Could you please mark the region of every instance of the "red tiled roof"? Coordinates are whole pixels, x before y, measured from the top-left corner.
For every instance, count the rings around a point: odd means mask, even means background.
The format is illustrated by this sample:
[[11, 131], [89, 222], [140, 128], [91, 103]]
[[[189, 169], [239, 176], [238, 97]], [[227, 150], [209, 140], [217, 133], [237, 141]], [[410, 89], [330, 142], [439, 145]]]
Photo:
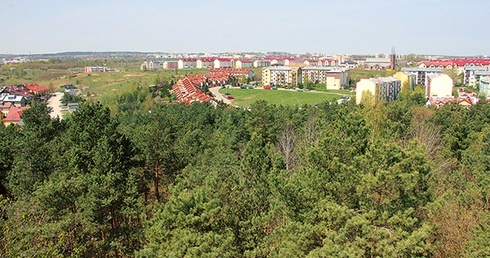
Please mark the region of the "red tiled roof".
[[204, 93], [198, 86], [198, 85], [207, 79], [203, 76], [189, 76], [179, 80], [176, 84], [174, 84], [172, 88], [172, 92], [176, 95], [178, 102], [190, 103], [196, 101], [207, 102], [213, 99]]
[[486, 66], [490, 65], [490, 59], [486, 58], [456, 58], [454, 59], [441, 59], [439, 60], [437, 59], [425, 61], [420, 62], [419, 64], [423, 64], [427, 67], [431, 67], [432, 66], [437, 67], [441, 66], [445, 67], [450, 66], [459, 66], [459, 67], [471, 65], [478, 66]]
[[11, 107], [9, 110], [8, 114], [6, 116], [2, 121], [5, 122], [18, 122], [22, 119], [21, 118], [23, 111], [27, 109], [27, 107]]
[[0, 104], [0, 108], [3, 109], [9, 108], [14, 104], [11, 102], [3, 102], [1, 103]]
[[25, 87], [31, 91], [31, 92], [40, 93], [44, 93], [49, 91], [50, 90], [46, 87], [38, 85], [34, 83], [30, 83], [32, 84], [25, 84]]
[[466, 102], [471, 105], [477, 104], [471, 99], [469, 98], [460, 98], [458, 102], [459, 103]]
[[210, 74], [221, 74], [238, 76], [239, 75], [244, 75], [248, 74], [251, 70], [252, 69], [240, 68], [242, 69], [234, 68], [215, 68], [210, 71]]

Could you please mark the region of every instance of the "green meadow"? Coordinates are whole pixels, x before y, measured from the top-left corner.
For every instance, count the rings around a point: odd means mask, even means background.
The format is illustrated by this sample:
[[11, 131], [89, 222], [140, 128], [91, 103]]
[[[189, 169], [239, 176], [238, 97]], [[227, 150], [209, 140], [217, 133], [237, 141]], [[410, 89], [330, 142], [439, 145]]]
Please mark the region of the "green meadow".
[[220, 89], [220, 93], [223, 95], [227, 93], [234, 97], [232, 104], [237, 106], [246, 107], [259, 100], [264, 100], [271, 104], [280, 105], [313, 105], [327, 101], [330, 102], [340, 99], [344, 95], [348, 95], [348, 91], [322, 92], [299, 92], [292, 90], [273, 90], [251, 89], [240, 89], [232, 88], [230, 89], [226, 88], [224, 89]]

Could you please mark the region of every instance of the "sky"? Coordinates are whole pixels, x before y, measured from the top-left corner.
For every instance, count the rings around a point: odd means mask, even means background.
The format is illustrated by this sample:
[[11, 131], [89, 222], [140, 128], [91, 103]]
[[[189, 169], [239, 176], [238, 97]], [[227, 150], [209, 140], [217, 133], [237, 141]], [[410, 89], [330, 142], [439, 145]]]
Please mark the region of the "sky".
[[451, 55], [458, 56], [490, 55], [490, 34], [487, 29], [490, 24], [490, 0], [336, 0], [159, 0], [0, 0], [0, 54], [34, 54], [76, 51], [128, 51], [186, 53], [257, 52], [283, 51], [292, 53], [363, 54], [389, 53], [394, 45], [397, 54]]

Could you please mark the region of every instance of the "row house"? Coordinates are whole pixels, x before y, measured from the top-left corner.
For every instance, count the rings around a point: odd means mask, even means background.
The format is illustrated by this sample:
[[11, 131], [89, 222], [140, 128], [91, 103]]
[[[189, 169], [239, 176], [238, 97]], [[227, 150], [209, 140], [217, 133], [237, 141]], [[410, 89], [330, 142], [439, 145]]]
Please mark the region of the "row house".
[[490, 59], [488, 58], [455, 58], [453, 59], [449, 59], [431, 60], [423, 61], [418, 63], [418, 67], [423, 68], [462, 68], [470, 66], [489, 66], [490, 64]]
[[214, 60], [214, 68], [234, 68], [235, 66], [235, 60], [230, 58], [218, 58]]
[[324, 83], [326, 84], [326, 89], [335, 89], [337, 90], [342, 88], [348, 84], [349, 80], [348, 70], [336, 68], [328, 67], [308, 66], [301, 68], [301, 77], [302, 83], [312, 82]]
[[154, 60], [145, 60], [141, 66], [140, 65], [140, 70], [155, 70], [161, 68], [163, 68], [163, 63], [165, 62]]
[[320, 67], [337, 66], [338, 62], [336, 60], [330, 59], [307, 59], [302, 62], [307, 66]]
[[250, 69], [228, 68], [215, 68], [210, 71], [210, 74], [225, 74], [226, 76], [230, 75], [232, 76], [239, 77], [244, 76], [242, 77], [253, 79], [255, 76], [254, 72]]
[[241, 69], [252, 68], [253, 66], [253, 62], [249, 59], [245, 59], [241, 60], [237, 60], [235, 63], [235, 65], [237, 69]]
[[457, 69], [458, 74], [464, 73], [464, 84], [475, 87], [478, 83], [475, 77], [474, 77], [476, 72], [481, 71], [482, 67], [488, 67], [490, 64], [490, 58], [455, 58], [451, 59], [430, 60], [419, 62], [418, 65], [419, 68], [429, 68], [452, 69]]
[[192, 69], [197, 68], [197, 59], [195, 58], [181, 58], [183, 59], [179, 59], [178, 62], [177, 68], [180, 69]]
[[270, 60], [260, 59], [259, 60], [255, 60], [253, 63], [253, 67], [257, 67], [255, 68], [262, 67], [267, 67], [271, 66], [271, 62]]
[[168, 70], [178, 69], [178, 61], [176, 60], [171, 60], [167, 61], [164, 61], [163, 64], [163, 69]]
[[441, 107], [447, 104], [458, 105], [466, 107], [469, 107], [474, 105], [478, 103], [478, 99], [473, 97], [465, 97], [461, 98], [449, 97], [432, 97], [427, 100], [426, 106], [432, 105], [431, 106]]
[[382, 77], [366, 79], [361, 79], [356, 85], [356, 103], [359, 104], [366, 100], [362, 96], [368, 91], [374, 98], [374, 102], [383, 101], [393, 101], [398, 99], [401, 88], [401, 81], [395, 78], [390, 76], [391, 77]]
[[196, 67], [200, 69], [212, 69], [214, 66], [214, 59], [212, 58], [204, 58], [202, 59], [198, 59], [196, 62]]
[[[306, 60], [298, 58], [290, 57], [285, 58], [267, 57], [254, 60], [248, 59], [225, 58], [213, 57], [208, 57], [204, 58], [183, 58], [176, 60], [168, 60], [158, 64], [158, 66], [153, 65], [153, 67], [158, 68], [163, 67], [163, 69], [202, 69], [225, 68], [232, 68], [243, 69], [255, 67], [286, 66], [296, 64], [301, 64], [307, 66], [325, 67], [332, 66], [338, 66], [339, 64], [337, 60], [331, 59], [308, 59]], [[145, 69], [150, 70], [151, 64], [146, 61], [141, 66], [142, 71]]]
[[176, 97], [178, 102], [188, 103], [197, 102], [209, 102], [213, 98], [206, 94], [195, 84], [197, 82], [191, 80], [192, 78], [185, 77], [179, 80], [176, 84], [174, 84], [172, 88], [172, 92]]

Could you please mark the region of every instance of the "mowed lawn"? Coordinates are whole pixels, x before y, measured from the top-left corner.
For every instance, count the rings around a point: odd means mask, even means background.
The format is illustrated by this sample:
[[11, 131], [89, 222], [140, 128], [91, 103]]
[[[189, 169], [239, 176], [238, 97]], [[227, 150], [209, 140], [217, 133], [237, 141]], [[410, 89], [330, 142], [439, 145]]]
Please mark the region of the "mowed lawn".
[[273, 90], [251, 89], [239, 89], [233, 88], [231, 89], [225, 88], [218, 91], [223, 95], [227, 93], [234, 97], [232, 104], [237, 106], [246, 107], [259, 100], [264, 100], [271, 104], [282, 105], [301, 105], [306, 104], [311, 105], [321, 103], [327, 101], [329, 102], [337, 100], [341, 98], [342, 94], [337, 93], [319, 92], [300, 92], [289, 90]]

